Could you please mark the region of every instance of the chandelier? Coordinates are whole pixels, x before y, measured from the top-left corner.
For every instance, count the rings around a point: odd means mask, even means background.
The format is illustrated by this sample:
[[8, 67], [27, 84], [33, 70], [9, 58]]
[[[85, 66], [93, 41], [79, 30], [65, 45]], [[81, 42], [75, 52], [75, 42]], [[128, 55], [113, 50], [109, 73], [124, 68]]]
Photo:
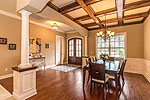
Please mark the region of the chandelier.
[[106, 40], [115, 35], [115, 32], [113, 32], [109, 30], [108, 29], [106, 25], [106, 14], [105, 17], [105, 24], [103, 30], [104, 31], [101, 31], [95, 34], [97, 34], [97, 37], [100, 37], [106, 41]]
[[55, 30], [59, 29], [58, 28], [58, 26], [55, 22], [53, 26], [52, 24], [52, 28]]

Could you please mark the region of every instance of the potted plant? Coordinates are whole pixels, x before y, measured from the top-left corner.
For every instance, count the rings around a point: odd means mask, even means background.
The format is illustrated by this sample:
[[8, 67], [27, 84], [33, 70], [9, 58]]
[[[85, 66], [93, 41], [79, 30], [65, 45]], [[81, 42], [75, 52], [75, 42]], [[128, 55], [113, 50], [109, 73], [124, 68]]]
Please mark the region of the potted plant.
[[104, 63], [105, 63], [105, 62], [109, 57], [109, 55], [107, 54], [101, 54], [100, 57], [100, 59], [102, 59]]

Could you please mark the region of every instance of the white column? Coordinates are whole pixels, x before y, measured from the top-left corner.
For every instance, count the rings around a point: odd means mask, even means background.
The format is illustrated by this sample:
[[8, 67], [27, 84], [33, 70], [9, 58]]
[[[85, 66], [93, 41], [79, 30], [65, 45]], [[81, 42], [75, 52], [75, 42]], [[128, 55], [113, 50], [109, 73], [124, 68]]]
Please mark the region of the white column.
[[87, 56], [87, 45], [88, 39], [87, 41], [88, 36], [83, 37], [85, 38], [85, 56]]
[[[20, 12], [22, 15], [22, 25], [21, 42], [21, 64], [17, 67], [16, 66], [14, 70], [13, 68], [13, 96], [18, 100], [24, 100], [36, 94], [37, 94], [36, 87], [36, 67], [32, 67], [29, 63], [29, 16], [31, 13], [27, 11], [23, 10], [20, 11]], [[19, 70], [23, 70], [21, 71], [17, 71]], [[19, 69], [17, 70], [15, 69]], [[24, 70], [25, 69], [27, 70]]]
[[27, 11], [23, 10], [20, 11], [20, 12], [22, 15], [22, 27], [21, 42], [21, 64], [19, 66], [20, 68], [24, 68], [31, 67], [31, 65], [29, 63], [29, 16], [31, 13]]

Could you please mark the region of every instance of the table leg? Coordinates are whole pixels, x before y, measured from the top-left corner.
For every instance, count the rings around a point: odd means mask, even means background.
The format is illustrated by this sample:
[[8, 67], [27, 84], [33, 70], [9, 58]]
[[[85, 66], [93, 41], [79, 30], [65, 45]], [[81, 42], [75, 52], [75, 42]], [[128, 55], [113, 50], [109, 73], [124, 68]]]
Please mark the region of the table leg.
[[115, 82], [116, 94], [116, 100], [118, 100], [118, 78], [116, 73], [115, 78]]
[[87, 69], [83, 68], [83, 87], [84, 89], [85, 80], [86, 70]]

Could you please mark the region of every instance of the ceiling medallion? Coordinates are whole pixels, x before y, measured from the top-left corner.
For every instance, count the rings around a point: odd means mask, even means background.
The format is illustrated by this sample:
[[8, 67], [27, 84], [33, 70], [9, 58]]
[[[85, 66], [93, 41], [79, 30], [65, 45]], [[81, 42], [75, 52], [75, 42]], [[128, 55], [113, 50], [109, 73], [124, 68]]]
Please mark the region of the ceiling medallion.
[[106, 25], [106, 14], [105, 16], [105, 24], [103, 30], [97, 33], [96, 32], [97, 37], [100, 37], [106, 41], [106, 40], [115, 35], [115, 32], [113, 32], [109, 30], [108, 29]]

